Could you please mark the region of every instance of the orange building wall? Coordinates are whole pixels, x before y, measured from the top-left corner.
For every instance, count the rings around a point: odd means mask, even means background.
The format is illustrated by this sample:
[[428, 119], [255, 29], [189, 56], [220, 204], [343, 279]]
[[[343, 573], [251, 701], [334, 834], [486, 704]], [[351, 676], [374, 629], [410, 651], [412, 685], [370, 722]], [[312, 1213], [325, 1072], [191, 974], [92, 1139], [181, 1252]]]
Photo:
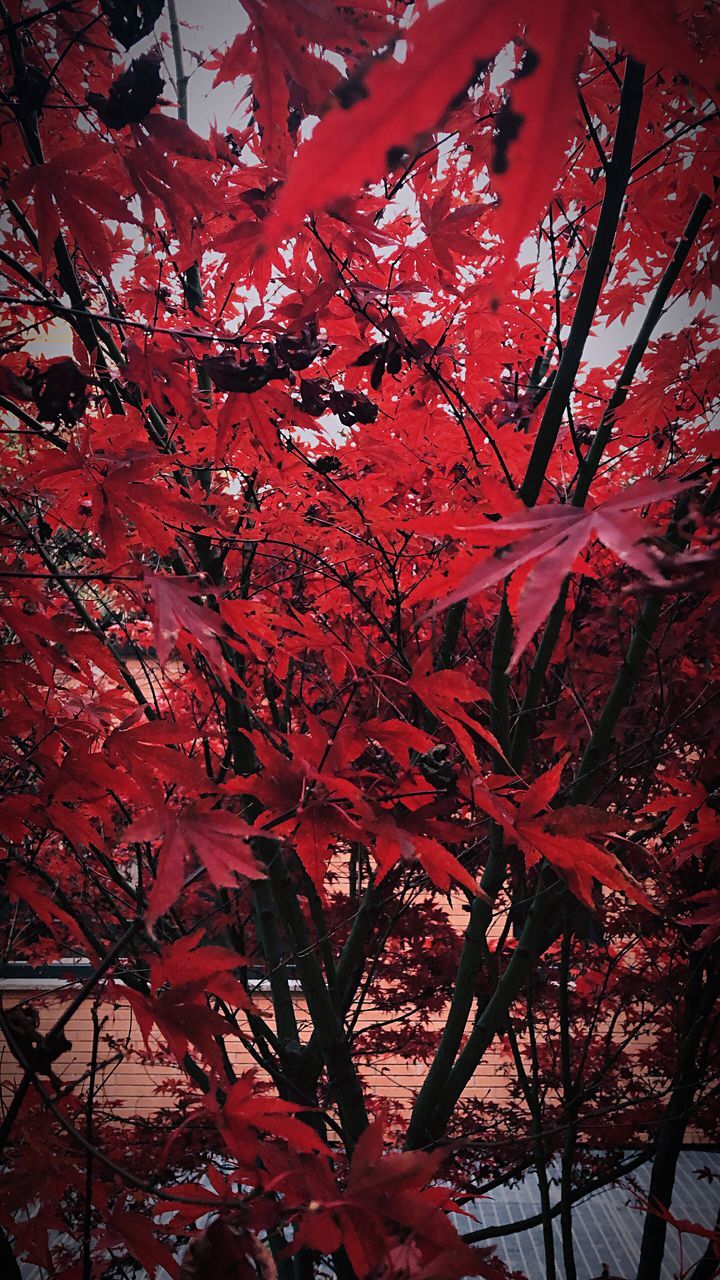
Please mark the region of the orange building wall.
[[[173, 1106], [174, 1092], [167, 1084], [188, 1079], [166, 1052], [159, 1037], [150, 1046], [158, 1052], [157, 1061], [149, 1060], [135, 1016], [126, 1002], [105, 1000], [99, 1004], [99, 1017], [106, 1020], [101, 1033], [96, 1101], [98, 1111], [113, 1115], [151, 1115], [158, 1110]], [[427, 1071], [427, 1064], [389, 1054], [374, 1059], [372, 1069], [363, 1069], [362, 1074], [370, 1095], [404, 1109], [409, 1109]], [[496, 1040], [471, 1080], [464, 1096], [497, 1104], [508, 1102], [509, 1082], [514, 1076], [512, 1061], [501, 1040]], [[90, 1002], [80, 1007], [65, 1029], [73, 1049], [57, 1059], [54, 1068], [58, 1077], [70, 1085], [87, 1071], [91, 1057], [93, 1030]], [[35, 988], [19, 988], [3, 992], [4, 1009], [30, 1000], [40, 1013], [40, 1033], [50, 1028], [78, 987], [67, 986], [40, 992]], [[21, 1071], [0, 1034], [0, 1117], [11, 1102]], [[231, 1059], [238, 1073], [256, 1065], [242, 1044], [228, 1036], [227, 1045]], [[368, 1008], [359, 1015], [356, 1031], [377, 1021], [386, 1022], [389, 1014]], [[296, 1005], [301, 1035], [309, 1036], [312, 1028], [300, 996]], [[254, 995], [259, 1011], [272, 1022], [272, 1007], [268, 996]], [[707, 1135], [691, 1126], [685, 1137], [686, 1144], [707, 1141]], [[122, 1041], [124, 1057], [118, 1062], [112, 1062], [116, 1050], [112, 1042]], [[445, 1020], [443, 1011], [431, 1018], [432, 1025], [440, 1030]], [[653, 1037], [639, 1037], [635, 1049], [640, 1053]]]
[[[164, 1092], [161, 1085], [169, 1079], [183, 1079], [183, 1073], [162, 1058], [161, 1041], [157, 1039], [158, 1061], [148, 1061], [140, 1031], [129, 1004], [104, 1001], [99, 1006], [99, 1017], [106, 1020], [101, 1033], [99, 1062], [108, 1068], [100, 1072], [97, 1094], [98, 1107], [127, 1114], [148, 1114], [172, 1102], [172, 1095]], [[426, 1073], [426, 1064], [387, 1054], [362, 1073], [372, 1095], [401, 1104], [410, 1104]], [[83, 1074], [90, 1062], [93, 1032], [90, 1002], [86, 1002], [76, 1013], [65, 1029], [73, 1049], [57, 1059], [54, 1068], [58, 1076], [69, 1083]], [[31, 1001], [40, 1014], [40, 1032], [49, 1029], [77, 988], [68, 987], [39, 992], [35, 988], [15, 989], [5, 993], [3, 1004], [7, 1010], [24, 1001]], [[498, 1045], [486, 1055], [467, 1091], [479, 1097], [503, 1098], [507, 1088], [502, 1070], [506, 1058]], [[11, 1097], [21, 1069], [0, 1036], [0, 1096], [4, 1109]], [[228, 1037], [227, 1044], [233, 1064], [239, 1072], [255, 1064], [239, 1041]], [[369, 1024], [386, 1021], [389, 1015], [368, 1008], [361, 1013], [355, 1029], [360, 1031]], [[301, 1032], [309, 1035], [311, 1027], [302, 999], [298, 997], [298, 1016]], [[130, 1050], [119, 1063], [113, 1064], [113, 1040], [121, 1040]], [[269, 999], [261, 994], [254, 999], [261, 1013], [272, 1014]], [[442, 1011], [432, 1019], [439, 1031], [445, 1021]]]

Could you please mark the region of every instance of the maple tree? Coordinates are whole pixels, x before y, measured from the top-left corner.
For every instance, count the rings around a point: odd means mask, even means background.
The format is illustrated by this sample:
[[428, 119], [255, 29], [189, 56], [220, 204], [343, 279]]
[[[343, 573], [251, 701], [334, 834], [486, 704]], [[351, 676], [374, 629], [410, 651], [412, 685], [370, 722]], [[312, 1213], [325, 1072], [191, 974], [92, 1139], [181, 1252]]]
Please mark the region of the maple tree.
[[[592, 1191], [650, 1166], [649, 1190], [638, 1201], [638, 1280], [659, 1280], [669, 1224], [703, 1240], [696, 1278], [715, 1274], [720, 1234], [671, 1214], [676, 1161], [686, 1137], [716, 1138], [720, 1081], [717, 1005], [720, 970], [718, 731], [712, 693], [717, 650], [718, 410], [716, 7], [623, 2], [241, 0], [222, 47], [194, 50], [204, 33], [181, 21], [174, 0], [0, 0], [2, 545], [3, 956], [41, 963], [82, 956], [90, 969], [44, 1033], [34, 1003], [0, 1009], [0, 1028], [18, 1071], [3, 1093], [0, 1255], [10, 1276], [24, 1259], [59, 1277], [150, 1275], [411, 1280], [507, 1276], [481, 1196], [531, 1170], [538, 1179], [547, 1278], [576, 1278], [572, 1207]], [[121, 1116], [103, 1102], [118, 1060], [167, 1065], [152, 1115]], [[384, 1102], [371, 1082], [382, 1061], [416, 1064], [418, 1088]], [[92, 1060], [63, 1073], [75, 1014], [89, 1007]], [[101, 1014], [112, 1003], [130, 1005], [139, 1037], [111, 1042]], [[472, 1083], [491, 1050], [501, 1088], [487, 1099]], [[199, 81], [208, 106], [191, 119], [190, 92]]]

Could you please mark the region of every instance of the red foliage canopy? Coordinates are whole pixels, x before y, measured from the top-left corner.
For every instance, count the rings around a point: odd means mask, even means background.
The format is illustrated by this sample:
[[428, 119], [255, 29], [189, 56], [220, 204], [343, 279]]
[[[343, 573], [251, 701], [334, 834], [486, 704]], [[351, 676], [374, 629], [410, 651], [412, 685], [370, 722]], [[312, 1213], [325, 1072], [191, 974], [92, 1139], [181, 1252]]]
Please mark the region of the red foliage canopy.
[[[498, 1255], [470, 1245], [494, 1239], [479, 1199], [466, 1220], [452, 1216], [487, 1187], [536, 1169], [549, 1277], [555, 1276], [549, 1161], [559, 1156], [565, 1273], [573, 1274], [572, 1203], [652, 1160], [639, 1276], [659, 1277], [677, 1152], [687, 1134], [712, 1135], [720, 1084], [716, 1010], [719, 974], [717, 716], [711, 701], [716, 650], [718, 325], [715, 5], [507, 0], [242, 0], [221, 49], [160, 0], [0, 0], [2, 161], [0, 408], [3, 668], [4, 957], [38, 965], [83, 957], [90, 974], [46, 1029], [31, 1000], [0, 1015], [16, 1076], [5, 1079], [0, 1219], [9, 1251], [66, 1279], [120, 1275], [128, 1257], [149, 1274], [304, 1278], [324, 1261], [337, 1277], [408, 1280], [509, 1274]], [[167, 1072], [150, 1117], [117, 1114], [112, 1072], [132, 1063]], [[92, 1055], [67, 1067], [65, 1031], [82, 1008], [93, 1011]], [[112, 1006], [130, 1008], [141, 1035], [119, 1039], [105, 1021]], [[488, 1097], [476, 1084], [487, 1061], [496, 1077]], [[389, 1092], [384, 1072], [411, 1082]]]

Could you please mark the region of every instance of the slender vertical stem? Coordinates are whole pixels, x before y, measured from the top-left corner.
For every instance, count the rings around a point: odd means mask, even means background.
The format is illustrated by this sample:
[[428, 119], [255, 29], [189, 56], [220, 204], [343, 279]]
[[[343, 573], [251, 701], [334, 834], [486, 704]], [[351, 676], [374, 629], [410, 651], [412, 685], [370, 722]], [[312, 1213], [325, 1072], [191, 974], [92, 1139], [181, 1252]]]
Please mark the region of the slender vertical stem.
[[[177, 98], [178, 117], [183, 123], [188, 124], [188, 85], [189, 79], [185, 65], [183, 46], [176, 0], [168, 0], [168, 11], [175, 72], [175, 83]], [[191, 311], [198, 311], [203, 306], [203, 294], [201, 277], [198, 263], [193, 263], [183, 275], [183, 286], [186, 300]], [[201, 381], [201, 389], [208, 391], [211, 385], [206, 373], [200, 370], [198, 375]]]
[[607, 273], [629, 179], [642, 99], [644, 67], [628, 57], [622, 88], [617, 130], [611, 159], [607, 167], [605, 189], [601, 210], [571, 328], [538, 430], [524, 480], [520, 490], [520, 497], [527, 506], [533, 506], [537, 500], [568, 404]]
[[32, 1082], [32, 1076], [30, 1072], [26, 1071], [21, 1078], [6, 1112], [0, 1127], [0, 1154], [4, 1149], [10, 1136], [13, 1127], [21, 1109], [23, 1102]]
[[275, 1016], [278, 1039], [285, 1050], [291, 1045], [299, 1045], [299, 1035], [293, 1000], [289, 986], [287, 957], [284, 952], [276, 915], [275, 905], [270, 884], [263, 880], [253, 885], [253, 900], [258, 934], [267, 966]]
[[91, 1012], [93, 1031], [90, 1064], [85, 1111], [86, 1125], [86, 1163], [82, 1250], [82, 1280], [92, 1280], [92, 1227], [93, 1205], [94, 1149], [94, 1119], [95, 1091], [100, 1031], [100, 1022], [96, 1000], [92, 1005]]
[[[508, 1008], [517, 995], [534, 959], [558, 934], [567, 891], [562, 881], [547, 866], [539, 877], [537, 889], [515, 951], [485, 1007], [476, 1019], [473, 1029], [447, 1078], [431, 1119], [430, 1131], [435, 1137], [444, 1129], [455, 1106], [478, 1064], [504, 1022]], [[579, 804], [585, 801], [595, 781], [597, 771], [607, 757], [619, 717], [629, 702], [637, 685], [661, 612], [662, 602], [659, 595], [650, 595], [644, 604], [621, 666], [586, 747], [575, 781], [567, 796], [568, 804]], [[677, 503], [673, 525], [668, 537], [678, 548], [686, 544], [687, 536], [678, 534], [678, 525], [687, 510], [687, 495], [683, 494]]]
[[645, 1218], [636, 1280], [661, 1280], [668, 1224], [663, 1214], [671, 1205], [679, 1156], [685, 1136], [691, 1107], [698, 1088], [698, 1054], [709, 1016], [718, 999], [718, 979], [715, 973], [704, 974], [707, 952], [701, 953], [689, 978], [684, 995], [684, 1005], [676, 1069], [668, 1102], [659, 1127], [647, 1198], [650, 1207]]
[[340, 1118], [346, 1149], [351, 1152], [368, 1122], [362, 1088], [342, 1021], [328, 989], [292, 882], [280, 847], [267, 841], [265, 853], [265, 863], [279, 913], [291, 935], [295, 946], [295, 961], [312, 1022], [318, 1037], [320, 1051], [324, 1060]]
[[591, 484], [611, 435], [618, 411], [624, 403], [653, 333], [659, 321], [672, 289], [687, 258], [705, 219], [712, 206], [711, 198], [703, 193], [698, 199], [657, 288], [639, 331], [632, 345], [620, 376], [602, 417], [600, 424], [581, 470], [573, 499], [574, 506], [583, 506]]
[[[629, 178], [642, 98], [643, 66], [628, 58], [622, 92], [613, 154], [608, 169], [603, 203], [571, 329], [553, 384], [519, 495], [528, 507], [535, 505], [572, 390], [606, 276]], [[451, 1112], [442, 1096], [457, 1054], [474, 999], [474, 980], [482, 955], [482, 943], [493, 913], [482, 899], [473, 904], [450, 1011], [437, 1053], [418, 1096], [408, 1129], [408, 1146], [424, 1144], [434, 1107], [447, 1117]], [[491, 664], [491, 727], [506, 755], [510, 749], [508, 668], [512, 644], [512, 619], [504, 596], [494, 634]], [[501, 832], [492, 832], [490, 854], [481, 885], [492, 899], [498, 893], [505, 875], [505, 857]], [[489, 1044], [505, 1017], [494, 997], [485, 1013], [491, 1013], [489, 1023], [477, 1025], [472, 1035]], [[502, 992], [519, 989], [522, 974], [513, 972]]]
[[570, 992], [569, 986], [572, 943], [572, 930], [570, 913], [566, 904], [561, 950], [559, 1004], [560, 1042], [562, 1088], [566, 1127], [561, 1163], [561, 1225], [563, 1260], [567, 1280], [577, 1280], [577, 1270], [573, 1240], [572, 1177], [577, 1129], [577, 1108], [572, 1070], [571, 1049]]
[[170, 31], [175, 69], [175, 85], [179, 120], [188, 123], [188, 77], [185, 67], [183, 46], [176, 0], [167, 0]]
[[[572, 499], [572, 504], [580, 508], [584, 505], [610, 439], [618, 411], [624, 403], [671, 292], [695, 242], [704, 220], [712, 205], [708, 196], [704, 194], [699, 197], [660, 281], [643, 321], [629, 352], [624, 366], [611, 397], [603, 413], [597, 432], [579, 473]], [[570, 583], [568, 576], [548, 618], [528, 678], [526, 690], [512, 736], [510, 759], [516, 770], [520, 767], [527, 748], [535, 710], [539, 702], [547, 670], [553, 654], [563, 620]]]
[[543, 1134], [542, 1104], [539, 1087], [537, 1049], [534, 1027], [532, 1001], [532, 987], [529, 981], [527, 993], [527, 1021], [532, 1067], [532, 1078], [528, 1072], [511, 1019], [508, 1019], [506, 1030], [522, 1092], [530, 1113], [533, 1149], [539, 1191], [546, 1270], [546, 1280], [556, 1280], [555, 1240], [553, 1230], [550, 1185], [547, 1170], [547, 1156]]

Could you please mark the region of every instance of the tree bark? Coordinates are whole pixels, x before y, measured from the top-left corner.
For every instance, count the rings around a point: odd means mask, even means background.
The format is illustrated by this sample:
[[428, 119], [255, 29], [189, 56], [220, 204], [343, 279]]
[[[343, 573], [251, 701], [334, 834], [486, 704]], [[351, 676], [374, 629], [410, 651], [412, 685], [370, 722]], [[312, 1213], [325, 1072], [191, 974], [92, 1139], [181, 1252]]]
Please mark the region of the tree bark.
[[0, 1272], [5, 1280], [22, 1280], [22, 1274], [19, 1265], [16, 1260], [13, 1249], [4, 1231], [0, 1227]]
[[646, 1213], [636, 1280], [660, 1280], [668, 1224], [662, 1213], [670, 1208], [674, 1187], [678, 1161], [698, 1083], [698, 1053], [707, 1020], [716, 998], [716, 982], [703, 980], [703, 959], [701, 955], [687, 988], [677, 1069], [671, 1093], [658, 1135], [648, 1194], [649, 1209]]

